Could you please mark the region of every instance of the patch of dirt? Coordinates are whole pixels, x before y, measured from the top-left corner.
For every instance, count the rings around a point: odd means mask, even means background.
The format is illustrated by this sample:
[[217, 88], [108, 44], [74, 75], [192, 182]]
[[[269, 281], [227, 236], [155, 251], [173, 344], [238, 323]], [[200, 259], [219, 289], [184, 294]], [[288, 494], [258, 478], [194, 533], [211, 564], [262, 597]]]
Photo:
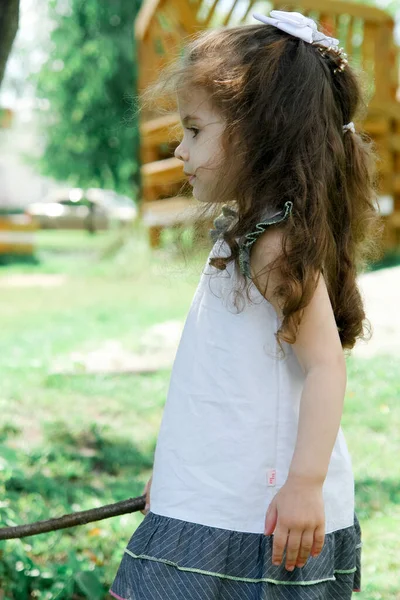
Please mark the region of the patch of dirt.
[[360, 275], [358, 279], [359, 288], [364, 301], [366, 316], [371, 324], [372, 338], [367, 342], [359, 340], [352, 352], [355, 356], [369, 357], [381, 354], [389, 354], [400, 356], [400, 267], [394, 267]]
[[[77, 351], [56, 360], [51, 369], [51, 373], [66, 374], [136, 373], [153, 372], [172, 367], [185, 322], [173, 320], [157, 324], [147, 330], [140, 340], [140, 351], [135, 353], [125, 349], [119, 340], [108, 340], [91, 352], [85, 353]], [[367, 342], [359, 340], [352, 352], [353, 356], [368, 357], [386, 353], [400, 355], [400, 267], [394, 267], [360, 275], [358, 279], [359, 288], [364, 301], [366, 314], [371, 324], [372, 338]]]
[[0, 277], [0, 287], [54, 287], [64, 285], [67, 280], [67, 276], [60, 274], [13, 274]]
[[149, 328], [140, 341], [140, 353], [134, 353], [126, 349], [119, 340], [108, 340], [91, 352], [85, 353], [77, 351], [63, 357], [59, 357], [53, 364], [51, 370], [52, 374], [110, 374], [153, 372], [163, 369], [171, 368], [174, 360], [184, 324], [180, 321], [168, 321]]

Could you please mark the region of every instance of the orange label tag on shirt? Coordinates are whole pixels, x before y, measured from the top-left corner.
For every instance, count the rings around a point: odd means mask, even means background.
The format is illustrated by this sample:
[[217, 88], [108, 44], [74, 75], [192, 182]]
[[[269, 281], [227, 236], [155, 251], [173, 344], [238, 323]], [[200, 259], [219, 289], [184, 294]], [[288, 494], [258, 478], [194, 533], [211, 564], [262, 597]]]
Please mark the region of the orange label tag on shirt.
[[276, 469], [269, 469], [268, 472], [267, 478], [267, 482], [268, 486], [275, 486], [276, 484]]

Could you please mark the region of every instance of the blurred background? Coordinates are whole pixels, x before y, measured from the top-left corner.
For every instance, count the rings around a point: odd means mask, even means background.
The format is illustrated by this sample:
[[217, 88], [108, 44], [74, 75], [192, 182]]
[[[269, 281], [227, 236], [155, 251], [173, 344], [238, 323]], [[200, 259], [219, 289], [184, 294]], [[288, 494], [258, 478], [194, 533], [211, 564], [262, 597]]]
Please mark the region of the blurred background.
[[[155, 445], [171, 371], [184, 321], [211, 244], [208, 234], [215, 215], [200, 215], [183, 176], [182, 163], [172, 155], [178, 142], [179, 120], [176, 112], [138, 111], [138, 95], [153, 83], [161, 69], [179, 52], [187, 36], [203, 28], [252, 23], [252, 12], [268, 13], [271, 9], [298, 10], [317, 20], [328, 34], [339, 38], [354, 68], [362, 71], [369, 111], [355, 124], [374, 140], [379, 154], [379, 207], [385, 226], [381, 258], [358, 276], [373, 335], [369, 342], [360, 341], [347, 359], [348, 379], [343, 427], [352, 456], [356, 482], [357, 510], [364, 533], [362, 600], [400, 600], [399, 560], [400, 482], [400, 378], [400, 61], [399, 0], [360, 2], [300, 0], [294, 4], [228, 0], [1, 0], [0, 17], [0, 527], [33, 522], [141, 495], [151, 472]], [[143, 518], [139, 512], [70, 529], [16, 540], [0, 541], [0, 600], [105, 599], [127, 541]]]

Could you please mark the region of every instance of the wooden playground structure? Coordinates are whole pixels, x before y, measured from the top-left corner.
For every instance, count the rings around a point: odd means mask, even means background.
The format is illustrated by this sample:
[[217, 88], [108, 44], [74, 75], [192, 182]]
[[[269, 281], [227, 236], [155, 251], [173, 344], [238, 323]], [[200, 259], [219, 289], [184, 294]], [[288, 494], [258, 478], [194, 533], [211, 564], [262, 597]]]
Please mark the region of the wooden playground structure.
[[[186, 37], [205, 28], [253, 23], [251, 13], [257, 11], [266, 14], [272, 9], [283, 10], [295, 10], [318, 21], [324, 32], [339, 39], [349, 57], [350, 64], [363, 69], [367, 75], [369, 97], [368, 112], [364, 121], [355, 123], [358, 129], [362, 129], [374, 140], [380, 159], [378, 166], [380, 206], [385, 225], [384, 246], [388, 251], [400, 246], [400, 112], [398, 47], [394, 44], [394, 21], [388, 13], [375, 7], [338, 0], [297, 0], [295, 4], [278, 2], [257, 2], [253, 0], [192, 0], [145, 0], [135, 22], [135, 36], [137, 41], [139, 68], [138, 90], [139, 94], [156, 79], [158, 74], [182, 45]], [[165, 227], [192, 222], [190, 210], [196, 202], [191, 197], [178, 195], [186, 179], [183, 173], [182, 162], [172, 155], [178, 143], [171, 142], [171, 128], [179, 125], [179, 114], [158, 117], [143, 114], [140, 125], [141, 141], [141, 153], [142, 197], [140, 215], [148, 228], [151, 248], [159, 246], [161, 230]], [[212, 227], [212, 221], [203, 225]]]

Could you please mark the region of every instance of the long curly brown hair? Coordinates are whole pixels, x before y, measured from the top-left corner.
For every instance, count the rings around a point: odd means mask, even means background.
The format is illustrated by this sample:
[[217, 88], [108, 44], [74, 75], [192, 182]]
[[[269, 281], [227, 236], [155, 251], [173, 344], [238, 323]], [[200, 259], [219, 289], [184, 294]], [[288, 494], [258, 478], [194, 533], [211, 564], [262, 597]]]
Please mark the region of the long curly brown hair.
[[211, 265], [224, 270], [228, 262], [235, 260], [237, 271], [239, 247], [236, 237], [241, 239], [269, 214], [281, 211], [288, 200], [294, 202], [290, 219], [273, 226], [282, 229], [282, 252], [274, 266], [279, 268], [285, 282], [276, 292], [282, 301], [283, 321], [276, 335], [278, 342], [294, 343], [303, 310], [311, 300], [315, 287], [315, 273], [323, 272], [343, 348], [351, 349], [358, 338], [367, 339], [363, 326], [370, 332], [356, 278], [368, 261], [381, 255], [380, 239], [383, 227], [377, 202], [376, 155], [371, 140], [363, 133], [342, 132], [344, 125], [365, 115], [362, 75], [349, 65], [343, 72], [333, 73], [339, 64], [339, 57], [331, 50], [323, 56], [316, 46], [289, 35], [270, 25], [253, 25], [204, 31], [190, 39], [182, 54], [161, 75], [145, 97], [165, 95], [172, 91], [175, 95], [198, 86], [208, 93], [213, 106], [227, 122], [222, 141], [226, 156], [217, 183], [209, 202], [203, 203], [200, 212], [209, 214], [224, 203], [236, 211], [237, 216], [221, 234], [231, 250], [231, 256], [211, 259]]

